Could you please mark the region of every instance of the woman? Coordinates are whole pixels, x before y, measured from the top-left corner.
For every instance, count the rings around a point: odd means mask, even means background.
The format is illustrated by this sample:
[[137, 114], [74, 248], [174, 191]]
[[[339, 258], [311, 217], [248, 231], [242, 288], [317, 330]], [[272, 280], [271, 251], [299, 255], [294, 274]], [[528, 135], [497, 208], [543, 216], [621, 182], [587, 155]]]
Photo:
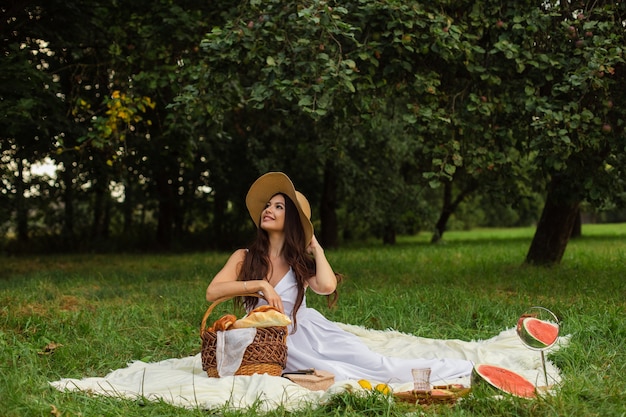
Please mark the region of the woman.
[[262, 303], [272, 305], [292, 318], [287, 340], [288, 352], [286, 372], [302, 369], [313, 368], [334, 372], [336, 381], [351, 379], [368, 379], [387, 382], [412, 382], [411, 368], [431, 368], [431, 380], [442, 381], [470, 375], [473, 363], [464, 360], [448, 359], [407, 359], [386, 357], [372, 351], [354, 335], [345, 331], [313, 309], [306, 307], [305, 291], [309, 288], [315, 293], [330, 296], [329, 303], [336, 301], [336, 288], [340, 276], [335, 274], [314, 234], [309, 203], [303, 195], [296, 191], [290, 179], [284, 173], [272, 172], [260, 177], [251, 187], [246, 198], [247, 208], [257, 228], [257, 237], [249, 248], [236, 250], [207, 287], [206, 296], [209, 303], [219, 298], [243, 294], [262, 293], [265, 300], [247, 296], [244, 301], [247, 311]]

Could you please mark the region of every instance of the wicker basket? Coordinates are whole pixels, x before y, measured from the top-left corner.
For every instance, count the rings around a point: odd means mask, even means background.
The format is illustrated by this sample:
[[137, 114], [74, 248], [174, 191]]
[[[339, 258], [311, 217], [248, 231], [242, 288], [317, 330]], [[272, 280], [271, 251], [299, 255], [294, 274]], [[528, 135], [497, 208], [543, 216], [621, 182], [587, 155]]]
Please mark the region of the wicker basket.
[[[252, 343], [245, 349], [242, 362], [235, 375], [268, 374], [274, 376], [280, 376], [285, 368], [287, 359], [287, 348], [286, 344], [287, 332], [287, 326], [278, 327], [258, 328]], [[201, 354], [203, 369], [209, 377], [220, 378], [217, 370], [216, 347], [217, 335], [215, 331], [209, 331], [206, 326], [207, 319], [217, 305], [236, 296], [261, 296], [253, 294], [244, 294], [228, 297], [224, 297], [213, 302], [208, 308], [202, 320], [200, 331], [202, 342]]]

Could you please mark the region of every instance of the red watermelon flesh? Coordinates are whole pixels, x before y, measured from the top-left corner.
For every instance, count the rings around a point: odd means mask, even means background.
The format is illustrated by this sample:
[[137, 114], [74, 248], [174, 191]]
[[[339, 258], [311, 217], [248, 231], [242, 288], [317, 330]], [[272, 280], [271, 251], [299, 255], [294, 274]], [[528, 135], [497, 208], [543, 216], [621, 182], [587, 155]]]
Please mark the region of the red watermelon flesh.
[[484, 381], [497, 389], [515, 396], [526, 398], [534, 398], [536, 395], [536, 388], [529, 380], [514, 372], [504, 368], [492, 365], [484, 364], [479, 364], [474, 367], [473, 378], [473, 383]]
[[538, 348], [544, 348], [553, 344], [556, 340], [558, 336], [559, 330], [558, 326], [552, 323], [534, 318], [528, 317], [523, 319], [521, 326], [521, 331], [520, 335], [528, 345]]

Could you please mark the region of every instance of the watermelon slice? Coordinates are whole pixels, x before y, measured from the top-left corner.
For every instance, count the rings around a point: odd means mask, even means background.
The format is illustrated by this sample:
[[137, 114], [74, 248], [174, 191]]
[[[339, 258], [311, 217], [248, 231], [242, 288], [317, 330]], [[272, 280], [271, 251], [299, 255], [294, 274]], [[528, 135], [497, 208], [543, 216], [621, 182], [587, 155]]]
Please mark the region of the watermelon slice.
[[519, 334], [521, 338], [528, 346], [540, 349], [548, 347], [556, 342], [560, 328], [556, 324], [546, 321], [531, 317], [526, 317], [521, 322], [519, 329]]
[[493, 365], [485, 364], [479, 364], [474, 367], [472, 374], [472, 384], [475, 385], [485, 382], [490, 386], [495, 388], [501, 391], [518, 397], [527, 398], [534, 398], [536, 395], [536, 388], [530, 381], [518, 374], [507, 369]]

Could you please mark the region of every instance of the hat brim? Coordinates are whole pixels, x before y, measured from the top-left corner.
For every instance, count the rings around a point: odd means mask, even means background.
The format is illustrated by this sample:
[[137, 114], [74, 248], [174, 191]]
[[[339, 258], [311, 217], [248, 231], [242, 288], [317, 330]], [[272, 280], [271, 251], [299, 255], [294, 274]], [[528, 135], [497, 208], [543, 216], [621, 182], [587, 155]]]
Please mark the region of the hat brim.
[[282, 193], [288, 196], [294, 203], [298, 211], [301, 223], [303, 227], [305, 238], [305, 247], [308, 246], [313, 236], [314, 230], [310, 219], [311, 215], [310, 204], [303, 194], [297, 191], [288, 176], [281, 172], [271, 172], [261, 176], [253, 183], [248, 192], [246, 198], [246, 205], [250, 215], [256, 226], [259, 227], [261, 214], [269, 200], [278, 193]]

